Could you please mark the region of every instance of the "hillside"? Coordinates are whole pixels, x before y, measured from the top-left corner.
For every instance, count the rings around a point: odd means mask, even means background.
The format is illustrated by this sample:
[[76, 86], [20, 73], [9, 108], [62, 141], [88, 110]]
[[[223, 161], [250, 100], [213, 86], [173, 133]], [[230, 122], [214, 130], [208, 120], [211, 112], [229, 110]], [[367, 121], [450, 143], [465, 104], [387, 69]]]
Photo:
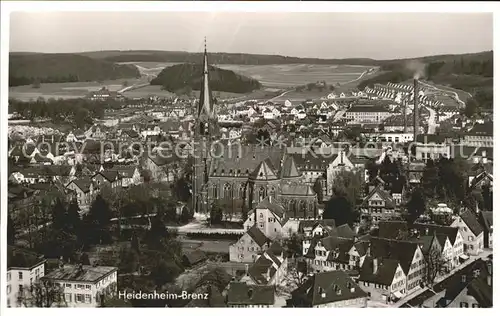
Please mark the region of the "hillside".
[[88, 81], [99, 81], [111, 79], [132, 78], [139, 77], [140, 73], [135, 66], [127, 65], [119, 65], [103, 60], [93, 59], [89, 57], [73, 54], [18, 54], [10, 54], [9, 63], [9, 86], [29, 85], [35, 82], [50, 83]]
[[358, 86], [359, 89], [363, 89], [367, 86], [373, 86], [374, 83], [401, 82], [413, 78], [417, 70], [421, 73], [420, 78], [438, 84], [469, 92], [482, 108], [487, 109], [493, 109], [493, 51], [473, 54], [432, 56], [416, 59], [420, 65], [416, 65], [408, 60], [398, 60], [390, 61], [381, 66], [382, 72], [378, 75], [372, 78], [362, 81]]
[[[176, 92], [184, 89], [199, 90], [201, 86], [201, 74], [203, 73], [202, 64], [185, 63], [167, 67], [161, 71], [157, 77], [151, 81], [151, 85], [160, 85], [166, 90], [172, 92]], [[233, 71], [217, 68], [213, 66], [209, 66], [209, 80], [212, 91], [220, 91], [238, 93], [247, 93], [261, 88], [261, 84], [257, 80], [237, 74]]]

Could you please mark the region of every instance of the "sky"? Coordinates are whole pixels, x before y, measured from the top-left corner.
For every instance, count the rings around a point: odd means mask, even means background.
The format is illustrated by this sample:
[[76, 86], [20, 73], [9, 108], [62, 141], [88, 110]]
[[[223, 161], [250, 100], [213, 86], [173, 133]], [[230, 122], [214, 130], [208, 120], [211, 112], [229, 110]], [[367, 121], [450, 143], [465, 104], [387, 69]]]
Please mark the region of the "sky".
[[15, 12], [10, 15], [10, 51], [57, 53], [109, 50], [159, 50], [196, 52], [203, 50], [203, 38], [207, 36], [207, 47], [210, 52], [269, 54], [302, 57], [333, 58], [356, 58], [360, 57], [379, 59], [409, 58], [433, 55], [469, 53], [493, 50], [493, 13], [309, 13], [183, 12]]

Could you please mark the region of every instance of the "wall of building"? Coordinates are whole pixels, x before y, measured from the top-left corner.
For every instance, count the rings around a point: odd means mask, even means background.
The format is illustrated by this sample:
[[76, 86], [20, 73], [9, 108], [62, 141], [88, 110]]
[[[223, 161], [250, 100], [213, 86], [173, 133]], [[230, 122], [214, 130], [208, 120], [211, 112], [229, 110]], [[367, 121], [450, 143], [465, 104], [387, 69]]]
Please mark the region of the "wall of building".
[[318, 308], [340, 308], [344, 307], [349, 308], [363, 308], [367, 307], [367, 297], [362, 297], [364, 298], [359, 298], [347, 300], [344, 300], [330, 303], [318, 305], [313, 306], [313, 307]]
[[229, 253], [231, 262], [246, 262], [250, 263], [255, 261], [260, 253], [266, 250], [267, 247], [261, 247], [253, 241], [253, 240], [248, 234], [244, 234], [237, 242], [229, 246]]
[[45, 275], [45, 262], [42, 262], [31, 269], [27, 268], [13, 268], [7, 271], [7, 307], [18, 307], [22, 306], [18, 304], [18, 296], [20, 293], [20, 285], [23, 289], [35, 282], [40, 278]]
[[98, 307], [100, 304], [100, 294], [105, 294], [105, 296], [112, 296], [116, 294], [117, 272], [116, 270], [95, 283], [79, 281], [57, 280], [52, 280], [56, 283], [58, 283], [63, 287], [64, 291], [63, 291], [66, 303], [68, 307]]

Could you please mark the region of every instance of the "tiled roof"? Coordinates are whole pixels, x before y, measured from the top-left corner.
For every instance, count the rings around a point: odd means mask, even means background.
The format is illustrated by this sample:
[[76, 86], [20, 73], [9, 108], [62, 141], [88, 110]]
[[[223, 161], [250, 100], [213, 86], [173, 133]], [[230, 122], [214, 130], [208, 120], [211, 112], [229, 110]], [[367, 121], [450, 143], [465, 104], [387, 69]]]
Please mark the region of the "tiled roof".
[[268, 196], [258, 204], [255, 208], [258, 209], [268, 209], [279, 217], [282, 217], [285, 212], [285, 210], [281, 204], [271, 196]]
[[258, 229], [256, 225], [254, 225], [246, 232], [261, 248], [266, 242], [270, 241], [269, 240], [260, 229]]
[[460, 215], [461, 218], [472, 232], [473, 232], [475, 236], [478, 236], [482, 231], [483, 233], [483, 229], [481, 225], [476, 217], [470, 210], [466, 209], [461, 212]]
[[339, 270], [335, 271], [331, 271], [318, 273], [309, 278], [306, 282], [294, 291], [292, 293], [292, 297], [297, 307], [308, 307], [326, 304], [335, 302], [344, 301], [367, 297], [367, 295], [344, 271]]
[[292, 155], [286, 155], [285, 158], [283, 165], [281, 169], [280, 178], [293, 178], [300, 177], [302, 174], [298, 168]]
[[[399, 265], [398, 260], [387, 258], [380, 258], [376, 260], [371, 257], [366, 257], [360, 270], [359, 281], [368, 282], [378, 284], [387, 285], [391, 285], [394, 278], [395, 273]], [[377, 261], [378, 266], [374, 274], [374, 261]]]
[[275, 290], [274, 286], [260, 285], [249, 285], [245, 283], [237, 282], [231, 282], [227, 291], [227, 301], [228, 305], [273, 305], [275, 301]]
[[418, 244], [414, 242], [385, 239], [372, 237], [370, 251], [371, 255], [375, 258], [387, 258], [394, 259], [398, 260], [404, 272], [408, 273], [414, 255], [416, 250], [417, 250]]
[[55, 281], [59, 280], [64, 281], [74, 281], [91, 282], [95, 282], [117, 270], [117, 267], [103, 266], [95, 266], [85, 265], [81, 266], [81, 271], [77, 265], [66, 265], [61, 268], [54, 270], [43, 277], [43, 278], [50, 279]]

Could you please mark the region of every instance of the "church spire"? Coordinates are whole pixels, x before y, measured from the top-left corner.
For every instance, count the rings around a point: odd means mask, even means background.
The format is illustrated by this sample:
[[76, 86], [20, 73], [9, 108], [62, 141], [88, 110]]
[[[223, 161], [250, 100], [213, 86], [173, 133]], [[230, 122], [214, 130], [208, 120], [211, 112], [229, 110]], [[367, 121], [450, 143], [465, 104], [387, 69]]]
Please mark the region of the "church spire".
[[211, 92], [209, 84], [208, 56], [207, 52], [206, 43], [206, 39], [205, 37], [204, 46], [203, 69], [203, 74], [200, 92], [200, 96], [198, 108], [198, 119], [203, 117], [208, 118], [212, 118], [214, 114], [212, 93]]

